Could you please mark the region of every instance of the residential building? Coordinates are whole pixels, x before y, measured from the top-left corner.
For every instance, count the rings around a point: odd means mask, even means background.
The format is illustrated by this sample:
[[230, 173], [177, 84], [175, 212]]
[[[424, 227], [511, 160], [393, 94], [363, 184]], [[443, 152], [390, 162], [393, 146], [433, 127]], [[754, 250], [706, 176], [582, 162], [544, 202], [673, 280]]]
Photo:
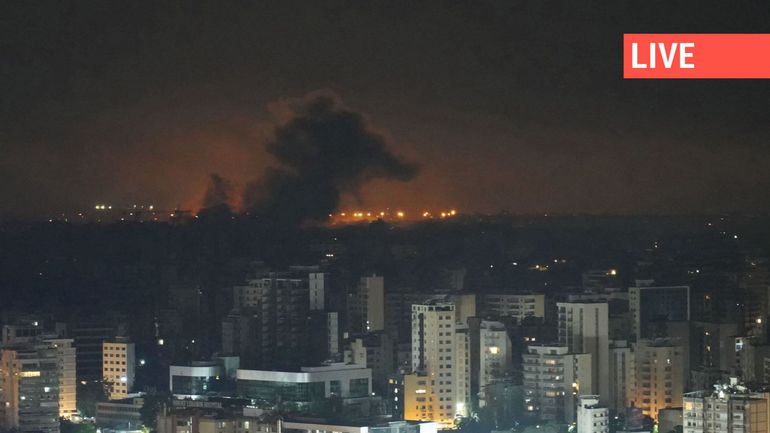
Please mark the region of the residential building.
[[442, 428], [452, 427], [457, 416], [467, 416], [470, 397], [469, 342], [467, 326], [456, 326], [455, 304], [436, 301], [412, 305], [412, 374], [405, 376], [404, 419], [420, 421], [434, 421]]
[[[157, 433], [278, 433], [280, 429], [276, 423], [264, 421], [260, 412], [254, 413], [247, 408], [235, 407], [223, 408], [220, 402], [203, 402], [206, 404], [193, 407], [179, 406], [165, 407], [159, 412], [157, 420]], [[184, 403], [184, 401], [176, 401], [174, 403]]]
[[59, 350], [46, 342], [36, 341], [18, 345], [4, 347], [0, 356], [0, 431], [59, 433], [59, 385], [61, 381], [60, 375]]
[[634, 385], [635, 381], [635, 357], [631, 347], [626, 340], [612, 340], [610, 343], [610, 364], [609, 377], [611, 386], [609, 395], [607, 399], [607, 404], [610, 409], [615, 412], [623, 411], [627, 406], [628, 401], [633, 398]]
[[482, 313], [483, 317], [511, 318], [515, 319], [519, 323], [528, 317], [536, 317], [543, 318], [545, 315], [545, 294], [487, 294], [482, 296]]
[[348, 297], [348, 312], [349, 328], [355, 333], [361, 333], [385, 330], [385, 301], [384, 278], [373, 274], [373, 275], [361, 277], [353, 293], [350, 293]]
[[69, 419], [78, 414], [77, 407], [76, 350], [73, 346], [73, 339], [54, 338], [44, 340], [49, 346], [55, 349], [59, 367], [59, 417]]
[[686, 322], [690, 320], [690, 286], [663, 286], [659, 287], [647, 286], [629, 287], [629, 310], [631, 314], [633, 335], [638, 339], [655, 337], [646, 325], [653, 322], [668, 321]]
[[352, 338], [350, 342], [350, 346], [345, 360], [349, 363], [355, 364], [372, 369], [373, 390], [380, 395], [384, 395], [387, 390], [387, 381], [388, 377], [394, 370], [394, 350], [392, 342], [388, 334], [382, 331]]
[[578, 397], [577, 410], [577, 433], [609, 433], [609, 409], [605, 406], [600, 405], [600, 396], [594, 395], [582, 395]]
[[557, 303], [558, 315], [559, 346], [567, 347], [571, 353], [587, 353], [591, 355], [592, 368], [593, 392], [606, 398], [610, 396], [610, 378], [608, 374], [610, 370], [609, 353], [609, 339], [608, 306], [607, 302], [596, 302], [580, 303], [565, 302]]
[[481, 321], [479, 326], [478, 377], [479, 406], [483, 407], [485, 404], [485, 389], [496, 380], [504, 378], [509, 373], [512, 367], [512, 344], [505, 327], [503, 323], [492, 321]]
[[727, 383], [717, 385], [713, 391], [698, 391], [685, 394], [683, 398], [683, 410], [682, 415], [683, 433], [766, 433], [770, 428], [770, 394], [763, 392], [753, 392], [746, 387], [738, 383], [737, 378], [733, 378]]
[[[317, 275], [318, 267], [302, 267], [294, 266], [286, 272], [269, 272], [248, 281], [246, 285], [234, 287], [234, 308], [229, 318], [223, 321], [223, 351], [241, 355], [241, 366], [248, 368], [275, 369], [292, 370], [321, 360], [316, 358], [319, 354], [306, 350], [310, 345], [310, 330], [309, 313], [310, 303], [309, 274]], [[316, 277], [313, 284], [320, 284]], [[316, 299], [316, 306], [320, 301]]]
[[672, 344], [669, 340], [660, 339], [658, 340], [641, 340], [634, 345], [635, 371], [633, 389], [632, 405], [640, 409], [644, 415], [657, 420], [659, 410], [666, 408], [681, 407], [686, 377], [683, 352], [685, 348]]
[[528, 353], [523, 355], [524, 409], [527, 414], [535, 416], [542, 420], [571, 423], [577, 419], [575, 411], [578, 396], [582, 394], [592, 395], [593, 387], [591, 355], [587, 353], [579, 354], [571, 353], [567, 347], [561, 346], [539, 346], [533, 345], [528, 347]]
[[77, 381], [101, 381], [103, 374], [103, 343], [128, 334], [126, 322], [111, 317], [100, 320], [79, 321], [67, 324], [65, 337], [74, 339], [73, 345], [76, 349]]
[[133, 343], [126, 339], [121, 338], [111, 341], [107, 341], [103, 343], [103, 381], [108, 390], [108, 396], [110, 400], [120, 400], [128, 398], [130, 392], [132, 391], [135, 377], [135, 348]]

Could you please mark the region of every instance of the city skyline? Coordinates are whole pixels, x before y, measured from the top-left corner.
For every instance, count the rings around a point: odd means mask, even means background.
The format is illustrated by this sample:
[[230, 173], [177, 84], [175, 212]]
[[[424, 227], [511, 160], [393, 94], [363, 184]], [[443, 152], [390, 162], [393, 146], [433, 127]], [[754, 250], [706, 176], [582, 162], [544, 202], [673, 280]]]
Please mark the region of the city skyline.
[[432, 0], [138, 1], [46, 0], [0, 3], [0, 433], [770, 433], [770, 189], [770, 6], [718, 1]]

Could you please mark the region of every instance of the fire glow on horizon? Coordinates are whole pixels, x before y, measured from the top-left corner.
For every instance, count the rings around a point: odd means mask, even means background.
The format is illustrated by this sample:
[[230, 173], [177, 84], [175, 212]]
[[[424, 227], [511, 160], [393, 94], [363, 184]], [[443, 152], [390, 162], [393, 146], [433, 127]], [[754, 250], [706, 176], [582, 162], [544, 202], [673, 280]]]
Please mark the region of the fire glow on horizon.
[[377, 211], [363, 210], [341, 211], [333, 214], [329, 214], [329, 221], [332, 223], [346, 223], [368, 221], [374, 221], [379, 219], [393, 221], [410, 221], [434, 219], [446, 219], [455, 217], [460, 213], [455, 209], [449, 209], [436, 211], [424, 210], [421, 212], [408, 212], [404, 210], [385, 210]]

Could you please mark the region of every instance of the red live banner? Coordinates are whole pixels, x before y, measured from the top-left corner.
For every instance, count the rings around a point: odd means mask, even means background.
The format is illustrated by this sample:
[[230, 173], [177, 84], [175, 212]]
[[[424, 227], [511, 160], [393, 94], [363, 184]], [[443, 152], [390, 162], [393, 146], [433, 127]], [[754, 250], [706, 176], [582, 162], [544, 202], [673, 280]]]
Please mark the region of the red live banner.
[[705, 79], [736, 78], [741, 79], [770, 78], [770, 34], [624, 34], [624, 79]]

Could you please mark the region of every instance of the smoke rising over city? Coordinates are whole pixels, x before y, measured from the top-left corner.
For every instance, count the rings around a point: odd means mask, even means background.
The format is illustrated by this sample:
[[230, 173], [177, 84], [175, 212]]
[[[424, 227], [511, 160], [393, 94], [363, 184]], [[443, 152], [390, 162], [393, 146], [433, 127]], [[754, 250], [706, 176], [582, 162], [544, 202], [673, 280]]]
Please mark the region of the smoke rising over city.
[[394, 154], [389, 150], [384, 138], [374, 131], [361, 114], [345, 107], [340, 99], [332, 95], [311, 95], [292, 106], [292, 117], [286, 123], [276, 127], [273, 137], [266, 147], [269, 154], [274, 158], [278, 165], [267, 169], [263, 177], [248, 184], [243, 194], [243, 209], [274, 221], [297, 224], [307, 221], [323, 221], [338, 208], [343, 194], [356, 194], [366, 182], [376, 179], [385, 179], [409, 181], [419, 173], [419, 165]]

